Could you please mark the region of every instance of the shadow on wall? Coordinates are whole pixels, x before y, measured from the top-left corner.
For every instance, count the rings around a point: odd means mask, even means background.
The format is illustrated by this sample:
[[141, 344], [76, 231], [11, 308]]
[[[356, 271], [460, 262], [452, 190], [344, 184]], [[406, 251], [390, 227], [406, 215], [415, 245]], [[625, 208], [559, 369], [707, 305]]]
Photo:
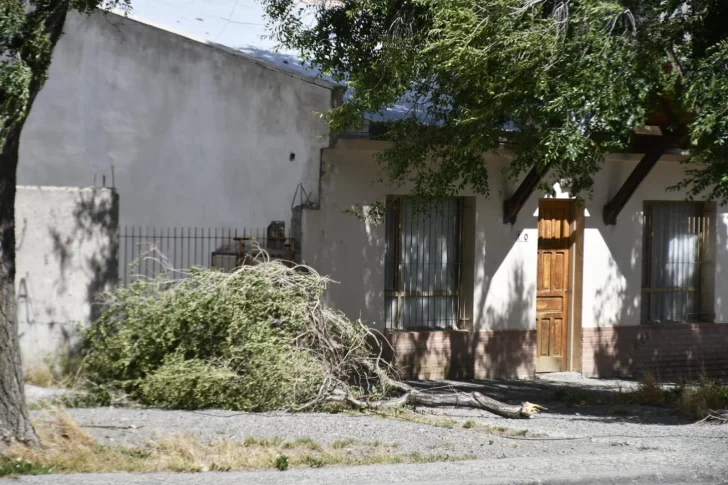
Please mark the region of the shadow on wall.
[[505, 309], [496, 309], [491, 306], [486, 309], [486, 321], [494, 332], [478, 332], [474, 336], [483, 335], [483, 339], [474, 338], [471, 352], [476, 359], [475, 375], [485, 377], [521, 377], [535, 374], [536, 340], [536, 331], [528, 318], [536, 298], [534, 285], [526, 285], [523, 267], [519, 266], [514, 269], [511, 277], [509, 293], [511, 296]]
[[[637, 262], [641, 261], [642, 243], [642, 213], [632, 217], [633, 234], [640, 234], [634, 239], [631, 249], [620, 248], [619, 242], [607, 230], [600, 233], [610, 254], [609, 273], [606, 280], [595, 293], [594, 328], [585, 328], [583, 332], [584, 371], [586, 375], [601, 377], [640, 377], [648, 372], [663, 380], [696, 379], [704, 375], [725, 375], [728, 365], [724, 361], [725, 348], [728, 343], [728, 326], [709, 323], [680, 323], [642, 324], [640, 312], [642, 269]], [[725, 246], [726, 221], [717, 220], [718, 237], [717, 244]], [[716, 280], [724, 278], [720, 261], [715, 262]], [[715, 303], [719, 309], [721, 296], [716, 294]]]
[[[535, 370], [536, 332], [528, 319], [535, 300], [535, 287], [526, 283], [523, 267], [519, 265], [512, 272], [509, 283], [509, 300], [501, 309], [485, 303], [488, 288], [484, 287], [477, 305], [489, 330], [397, 332], [388, 334], [396, 357], [397, 367], [405, 377], [424, 379], [454, 379], [506, 377], [524, 377], [532, 375]], [[479, 278], [475, 285], [484, 285], [483, 279]], [[502, 262], [508, 253], [507, 249], [500, 257]]]
[[85, 198], [82, 193], [73, 212], [73, 216], [76, 222], [75, 233], [76, 237], [90, 241], [94, 237], [98, 238], [102, 245], [85, 258], [85, 266], [88, 279], [86, 294], [86, 300], [90, 308], [89, 322], [94, 322], [100, 315], [103, 310], [102, 304], [98, 299], [101, 294], [116, 285], [119, 277], [118, 258], [119, 241], [118, 236], [119, 212], [119, 197], [117, 191], [112, 191], [110, 198], [97, 198], [92, 195]]
[[[102, 310], [98, 297], [116, 283], [118, 278], [118, 195], [110, 190], [47, 188], [29, 188], [25, 206], [19, 210], [29, 211], [29, 218], [24, 219], [36, 240], [31, 245], [21, 241], [16, 250], [23, 253], [26, 268], [20, 268], [22, 276], [18, 278], [17, 300], [22, 338], [30, 339], [24, 345], [26, 352], [24, 358], [32, 366], [42, 365], [40, 360], [48, 358], [55, 359], [74, 350], [77, 325], [89, 325], [98, 318]], [[63, 201], [64, 197], [73, 198], [71, 202]]]
[[[640, 322], [638, 301], [629, 301], [630, 296], [636, 290], [630, 286], [630, 281], [641, 281], [641, 274], [636, 266], [641, 256], [642, 214], [633, 214], [631, 221], [632, 233], [641, 236], [633, 238], [632, 247], [620, 247], [621, 240], [615, 243], [612, 229], [602, 226], [599, 233], [609, 257], [607, 278], [595, 292], [593, 315], [595, 328], [583, 330], [583, 357], [587, 364], [584, 370], [587, 374], [595, 374], [601, 377], [621, 376], [626, 377], [632, 375], [633, 353], [626, 341], [619, 338], [620, 332], [613, 330], [618, 326], [632, 323], [634, 326]], [[590, 365], [593, 354], [593, 366]], [[593, 367], [593, 371], [588, 370]]]

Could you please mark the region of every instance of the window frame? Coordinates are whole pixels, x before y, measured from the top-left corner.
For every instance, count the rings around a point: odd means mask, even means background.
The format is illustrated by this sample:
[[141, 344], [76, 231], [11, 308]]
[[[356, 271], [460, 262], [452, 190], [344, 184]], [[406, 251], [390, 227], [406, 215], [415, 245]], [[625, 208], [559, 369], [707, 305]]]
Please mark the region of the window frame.
[[[706, 257], [710, 232], [710, 214], [711, 204], [707, 201], [673, 200], [644, 200], [643, 206], [642, 274], [640, 289], [641, 301], [641, 323], [646, 324], [675, 323], [689, 323], [703, 320], [705, 315], [703, 297], [706, 290], [705, 286], [706, 266], [709, 262]], [[697, 206], [701, 221], [695, 227], [698, 238], [698, 245], [697, 249], [698, 257], [696, 262], [698, 273], [696, 280], [698, 286], [686, 286], [658, 287], [652, 284], [654, 239], [655, 235], [654, 227], [653, 210], [654, 206], [664, 206], [677, 204], [688, 204]], [[653, 317], [651, 305], [652, 301], [651, 295], [657, 293], [694, 293], [695, 311], [686, 314], [684, 319], [667, 319], [661, 320]], [[689, 317], [694, 314], [694, 318]]]
[[[388, 269], [389, 258], [387, 252], [390, 242], [388, 229], [390, 222], [386, 220], [389, 210], [386, 211], [385, 220], [385, 255], [384, 288], [385, 314], [384, 318], [385, 328], [389, 331], [440, 331], [449, 330], [449, 328], [420, 325], [416, 324], [404, 325], [402, 311], [404, 297], [455, 297], [456, 306], [455, 311], [455, 324], [453, 328], [461, 328], [463, 318], [463, 273], [462, 269], [463, 257], [464, 197], [451, 197], [447, 199], [457, 201], [457, 238], [456, 242], [457, 256], [455, 266], [457, 273], [455, 290], [437, 290], [431, 291], [415, 290], [405, 291], [402, 254], [402, 236], [404, 212], [402, 208], [402, 201], [410, 197], [406, 195], [389, 195], [386, 200], [387, 209], [393, 207], [398, 217], [394, 225], [395, 234], [392, 238], [394, 244], [392, 269], [394, 270], [393, 281], [395, 289], [387, 289]], [[395, 298], [394, 322], [390, 322], [387, 318], [387, 299], [391, 297]]]

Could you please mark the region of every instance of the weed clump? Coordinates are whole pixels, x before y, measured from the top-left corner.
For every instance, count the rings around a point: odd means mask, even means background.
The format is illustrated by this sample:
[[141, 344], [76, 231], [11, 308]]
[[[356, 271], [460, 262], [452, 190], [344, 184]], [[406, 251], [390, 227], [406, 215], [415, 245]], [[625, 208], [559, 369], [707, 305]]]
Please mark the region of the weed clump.
[[659, 406], [664, 405], [666, 401], [666, 394], [662, 387], [659, 383], [654, 373], [650, 372], [645, 372], [642, 381], [639, 386], [632, 395], [633, 398], [636, 403], [644, 405]]
[[180, 409], [217, 408], [253, 411], [314, 408], [322, 406], [332, 394], [355, 392], [371, 394], [383, 389], [378, 378], [390, 369], [372, 356], [372, 333], [365, 326], [322, 304], [322, 294], [331, 281], [307, 267], [289, 267], [279, 262], [262, 259], [229, 273], [194, 267], [181, 278], [175, 279], [176, 272], [169, 271], [152, 280], [140, 279], [125, 287], [119, 287], [104, 296], [105, 312], [83, 335], [83, 362], [80, 375], [93, 384], [97, 396], [110, 399], [112, 389], [146, 405]]
[[686, 415], [698, 419], [703, 419], [711, 415], [713, 411], [723, 410], [728, 407], [728, 386], [723, 385], [719, 382], [705, 378], [700, 381], [699, 385], [691, 387], [687, 387], [682, 390], [678, 399], [678, 407], [681, 412]]

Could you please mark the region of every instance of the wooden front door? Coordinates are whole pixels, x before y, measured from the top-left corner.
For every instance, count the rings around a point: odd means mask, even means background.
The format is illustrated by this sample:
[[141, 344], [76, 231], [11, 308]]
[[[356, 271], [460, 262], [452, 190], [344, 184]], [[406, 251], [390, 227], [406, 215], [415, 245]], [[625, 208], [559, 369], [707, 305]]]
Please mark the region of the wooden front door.
[[566, 365], [568, 315], [570, 288], [570, 260], [572, 216], [572, 200], [544, 199], [539, 202], [538, 231], [537, 319], [537, 349], [536, 372], [554, 372], [564, 370]]

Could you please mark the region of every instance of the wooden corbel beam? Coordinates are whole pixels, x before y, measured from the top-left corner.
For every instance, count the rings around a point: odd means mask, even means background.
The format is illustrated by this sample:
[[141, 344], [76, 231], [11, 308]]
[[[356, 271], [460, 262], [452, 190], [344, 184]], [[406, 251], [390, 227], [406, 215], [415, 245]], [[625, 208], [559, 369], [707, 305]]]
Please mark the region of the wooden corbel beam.
[[612, 199], [603, 207], [603, 220], [606, 225], [615, 225], [618, 216], [637, 189], [654, 167], [658, 161], [671, 145], [673, 140], [670, 136], [664, 135], [662, 136], [650, 136], [651, 142], [647, 147], [643, 157]]
[[520, 210], [534, 191], [549, 168], [541, 168], [534, 166], [521, 183], [513, 195], [503, 203], [503, 222], [506, 224], [514, 224]]

